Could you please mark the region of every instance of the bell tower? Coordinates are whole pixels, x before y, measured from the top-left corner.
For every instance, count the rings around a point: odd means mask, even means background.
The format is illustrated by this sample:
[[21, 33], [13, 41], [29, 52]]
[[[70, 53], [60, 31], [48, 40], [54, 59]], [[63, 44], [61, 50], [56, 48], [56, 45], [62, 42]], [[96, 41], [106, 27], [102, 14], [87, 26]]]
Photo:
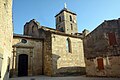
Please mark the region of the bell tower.
[[55, 16], [56, 20], [56, 29], [59, 31], [63, 32], [67, 34], [73, 34], [78, 33], [77, 26], [77, 19], [76, 18], [77, 14], [72, 12], [71, 11], [67, 9], [67, 6], [65, 2], [64, 8]]

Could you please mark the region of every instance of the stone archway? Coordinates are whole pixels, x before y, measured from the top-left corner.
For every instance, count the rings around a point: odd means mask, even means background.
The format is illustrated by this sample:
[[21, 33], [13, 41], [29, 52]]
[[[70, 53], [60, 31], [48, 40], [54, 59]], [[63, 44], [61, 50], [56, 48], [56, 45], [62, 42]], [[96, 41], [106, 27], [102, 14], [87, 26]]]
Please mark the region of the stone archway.
[[18, 63], [18, 74], [19, 78], [21, 76], [27, 76], [28, 74], [28, 55], [24, 54], [20, 54], [19, 56]]

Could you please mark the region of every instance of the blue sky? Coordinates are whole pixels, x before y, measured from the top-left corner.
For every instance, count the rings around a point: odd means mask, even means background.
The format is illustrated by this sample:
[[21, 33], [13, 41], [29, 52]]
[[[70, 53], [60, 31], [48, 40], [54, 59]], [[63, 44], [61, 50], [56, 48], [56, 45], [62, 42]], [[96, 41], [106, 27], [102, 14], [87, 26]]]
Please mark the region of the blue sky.
[[84, 30], [82, 29], [87, 29], [91, 31], [94, 29], [99, 25], [105, 20], [117, 19], [120, 18], [120, 0], [13, 0], [13, 17], [14, 33], [22, 34], [23, 32], [23, 30], [24, 24], [32, 19], [36, 19], [39, 23], [40, 21], [40, 25], [43, 25], [48, 27], [55, 28], [55, 17], [54, 17], [60, 10], [64, 8], [64, 3], [66, 2], [67, 4], [67, 8], [72, 11], [76, 13], [77, 15], [78, 31], [81, 32]]

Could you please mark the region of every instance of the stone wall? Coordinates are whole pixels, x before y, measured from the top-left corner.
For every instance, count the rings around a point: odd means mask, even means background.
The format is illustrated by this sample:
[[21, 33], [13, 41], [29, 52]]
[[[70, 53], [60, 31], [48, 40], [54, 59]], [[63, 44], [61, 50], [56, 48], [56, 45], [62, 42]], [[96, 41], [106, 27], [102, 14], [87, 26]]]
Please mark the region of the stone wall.
[[28, 22], [24, 25], [24, 35], [27, 35], [37, 38], [39, 37], [39, 34], [38, 29], [40, 24], [38, 24], [38, 22], [34, 19]]
[[102, 57], [104, 61], [104, 70], [100, 70], [96, 67], [98, 67], [97, 64], [97, 58], [98, 58], [100, 57], [89, 59], [84, 60], [86, 61], [86, 75], [89, 76], [100, 76], [113, 77], [120, 77], [120, 70], [119, 69], [120, 65], [120, 61], [119, 63], [120, 59], [120, 56], [110, 56], [108, 57]]
[[44, 75], [51, 76], [52, 76], [53, 71], [52, 68], [52, 42], [50, 41], [52, 41], [51, 37], [51, 33], [48, 31], [45, 32], [46, 36], [44, 40]]
[[[42, 75], [43, 73], [43, 68], [44, 70], [43, 63], [43, 40], [41, 39], [33, 38], [29, 38], [22, 36], [24, 37], [15, 37], [14, 35], [13, 44], [13, 50], [11, 68], [11, 77], [19, 76], [18, 75], [18, 69], [19, 59], [19, 55], [24, 54], [28, 55], [28, 76], [33, 76]], [[24, 41], [26, 40], [27, 42]]]
[[[89, 58], [90, 56], [90, 58], [92, 57], [101, 56], [112, 55], [115, 53], [113, 52], [106, 53], [109, 51], [115, 50], [114, 49], [116, 46], [119, 50], [120, 40], [120, 33], [119, 35], [120, 31], [120, 27], [119, 29], [120, 25], [120, 19], [117, 20], [114, 20], [106, 21], [101, 24], [88, 35], [85, 37], [84, 41], [84, 45], [85, 49], [84, 47], [85, 51], [84, 49], [85, 53], [85, 57]], [[117, 44], [115, 45], [110, 45], [109, 40], [108, 34], [110, 33], [115, 33], [116, 40]], [[119, 55], [119, 52], [118, 53]]]
[[0, 58], [0, 62], [3, 62], [0, 64], [1, 68], [0, 71], [1, 75], [0, 73], [1, 79], [2, 80], [8, 78], [9, 70], [6, 69], [10, 66], [9, 65], [8, 63], [12, 50], [12, 38], [13, 34], [12, 21], [12, 0], [0, 0], [0, 56], [1, 54]]
[[[120, 52], [120, 33], [119, 35], [120, 31], [120, 19], [116, 19], [118, 20], [113, 20], [105, 21], [101, 24], [89, 34], [85, 37], [84, 42], [84, 47], [85, 57], [86, 67], [86, 71], [88, 76], [114, 76], [114, 77], [118, 76], [120, 71], [118, 70], [120, 69], [116, 70], [118, 67], [118, 66], [120, 67], [118, 60], [119, 60]], [[107, 57], [109, 58], [110, 56], [110, 59], [107, 59], [107, 60], [110, 64], [110, 66], [109, 64], [107, 68], [103, 62], [103, 67], [106, 67], [102, 70], [98, 70], [95, 68], [95, 64], [94, 63], [95, 59], [100, 58], [98, 57], [102, 57], [106, 63], [106, 56]], [[116, 60], [115, 59], [117, 60], [116, 63], [112, 63]], [[113, 34], [114, 32], [114, 36]], [[113, 35], [110, 35], [111, 34]]]
[[[83, 42], [80, 38], [76, 38], [63, 35], [55, 34], [53, 34], [51, 35], [52, 39], [52, 65], [53, 75], [55, 75], [63, 73], [67, 74], [74, 73], [81, 73], [81, 74], [85, 73], [85, 66], [84, 57], [83, 46]], [[70, 52], [66, 49], [68, 49], [66, 45], [67, 45], [67, 39], [71, 40], [70, 41], [70, 45], [71, 49], [70, 47], [71, 51]]]
[[[78, 29], [77, 24], [77, 20], [76, 15], [73, 15], [69, 13], [65, 12], [64, 11], [65, 21], [65, 25], [66, 29], [65, 27], [65, 33], [69, 34], [73, 33], [71, 34], [78, 33], [78, 31], [77, 27]], [[70, 14], [72, 17], [72, 21], [70, 21]], [[73, 27], [73, 29], [71, 29], [71, 28], [71, 23]]]

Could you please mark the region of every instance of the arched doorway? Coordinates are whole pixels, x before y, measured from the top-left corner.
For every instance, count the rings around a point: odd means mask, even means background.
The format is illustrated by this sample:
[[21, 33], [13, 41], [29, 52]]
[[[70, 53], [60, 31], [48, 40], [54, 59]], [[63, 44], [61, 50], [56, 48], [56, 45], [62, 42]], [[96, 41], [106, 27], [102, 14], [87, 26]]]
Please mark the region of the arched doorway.
[[28, 55], [24, 54], [20, 54], [22, 55], [19, 55], [18, 64], [18, 74], [19, 78], [21, 76], [27, 76], [28, 74]]

